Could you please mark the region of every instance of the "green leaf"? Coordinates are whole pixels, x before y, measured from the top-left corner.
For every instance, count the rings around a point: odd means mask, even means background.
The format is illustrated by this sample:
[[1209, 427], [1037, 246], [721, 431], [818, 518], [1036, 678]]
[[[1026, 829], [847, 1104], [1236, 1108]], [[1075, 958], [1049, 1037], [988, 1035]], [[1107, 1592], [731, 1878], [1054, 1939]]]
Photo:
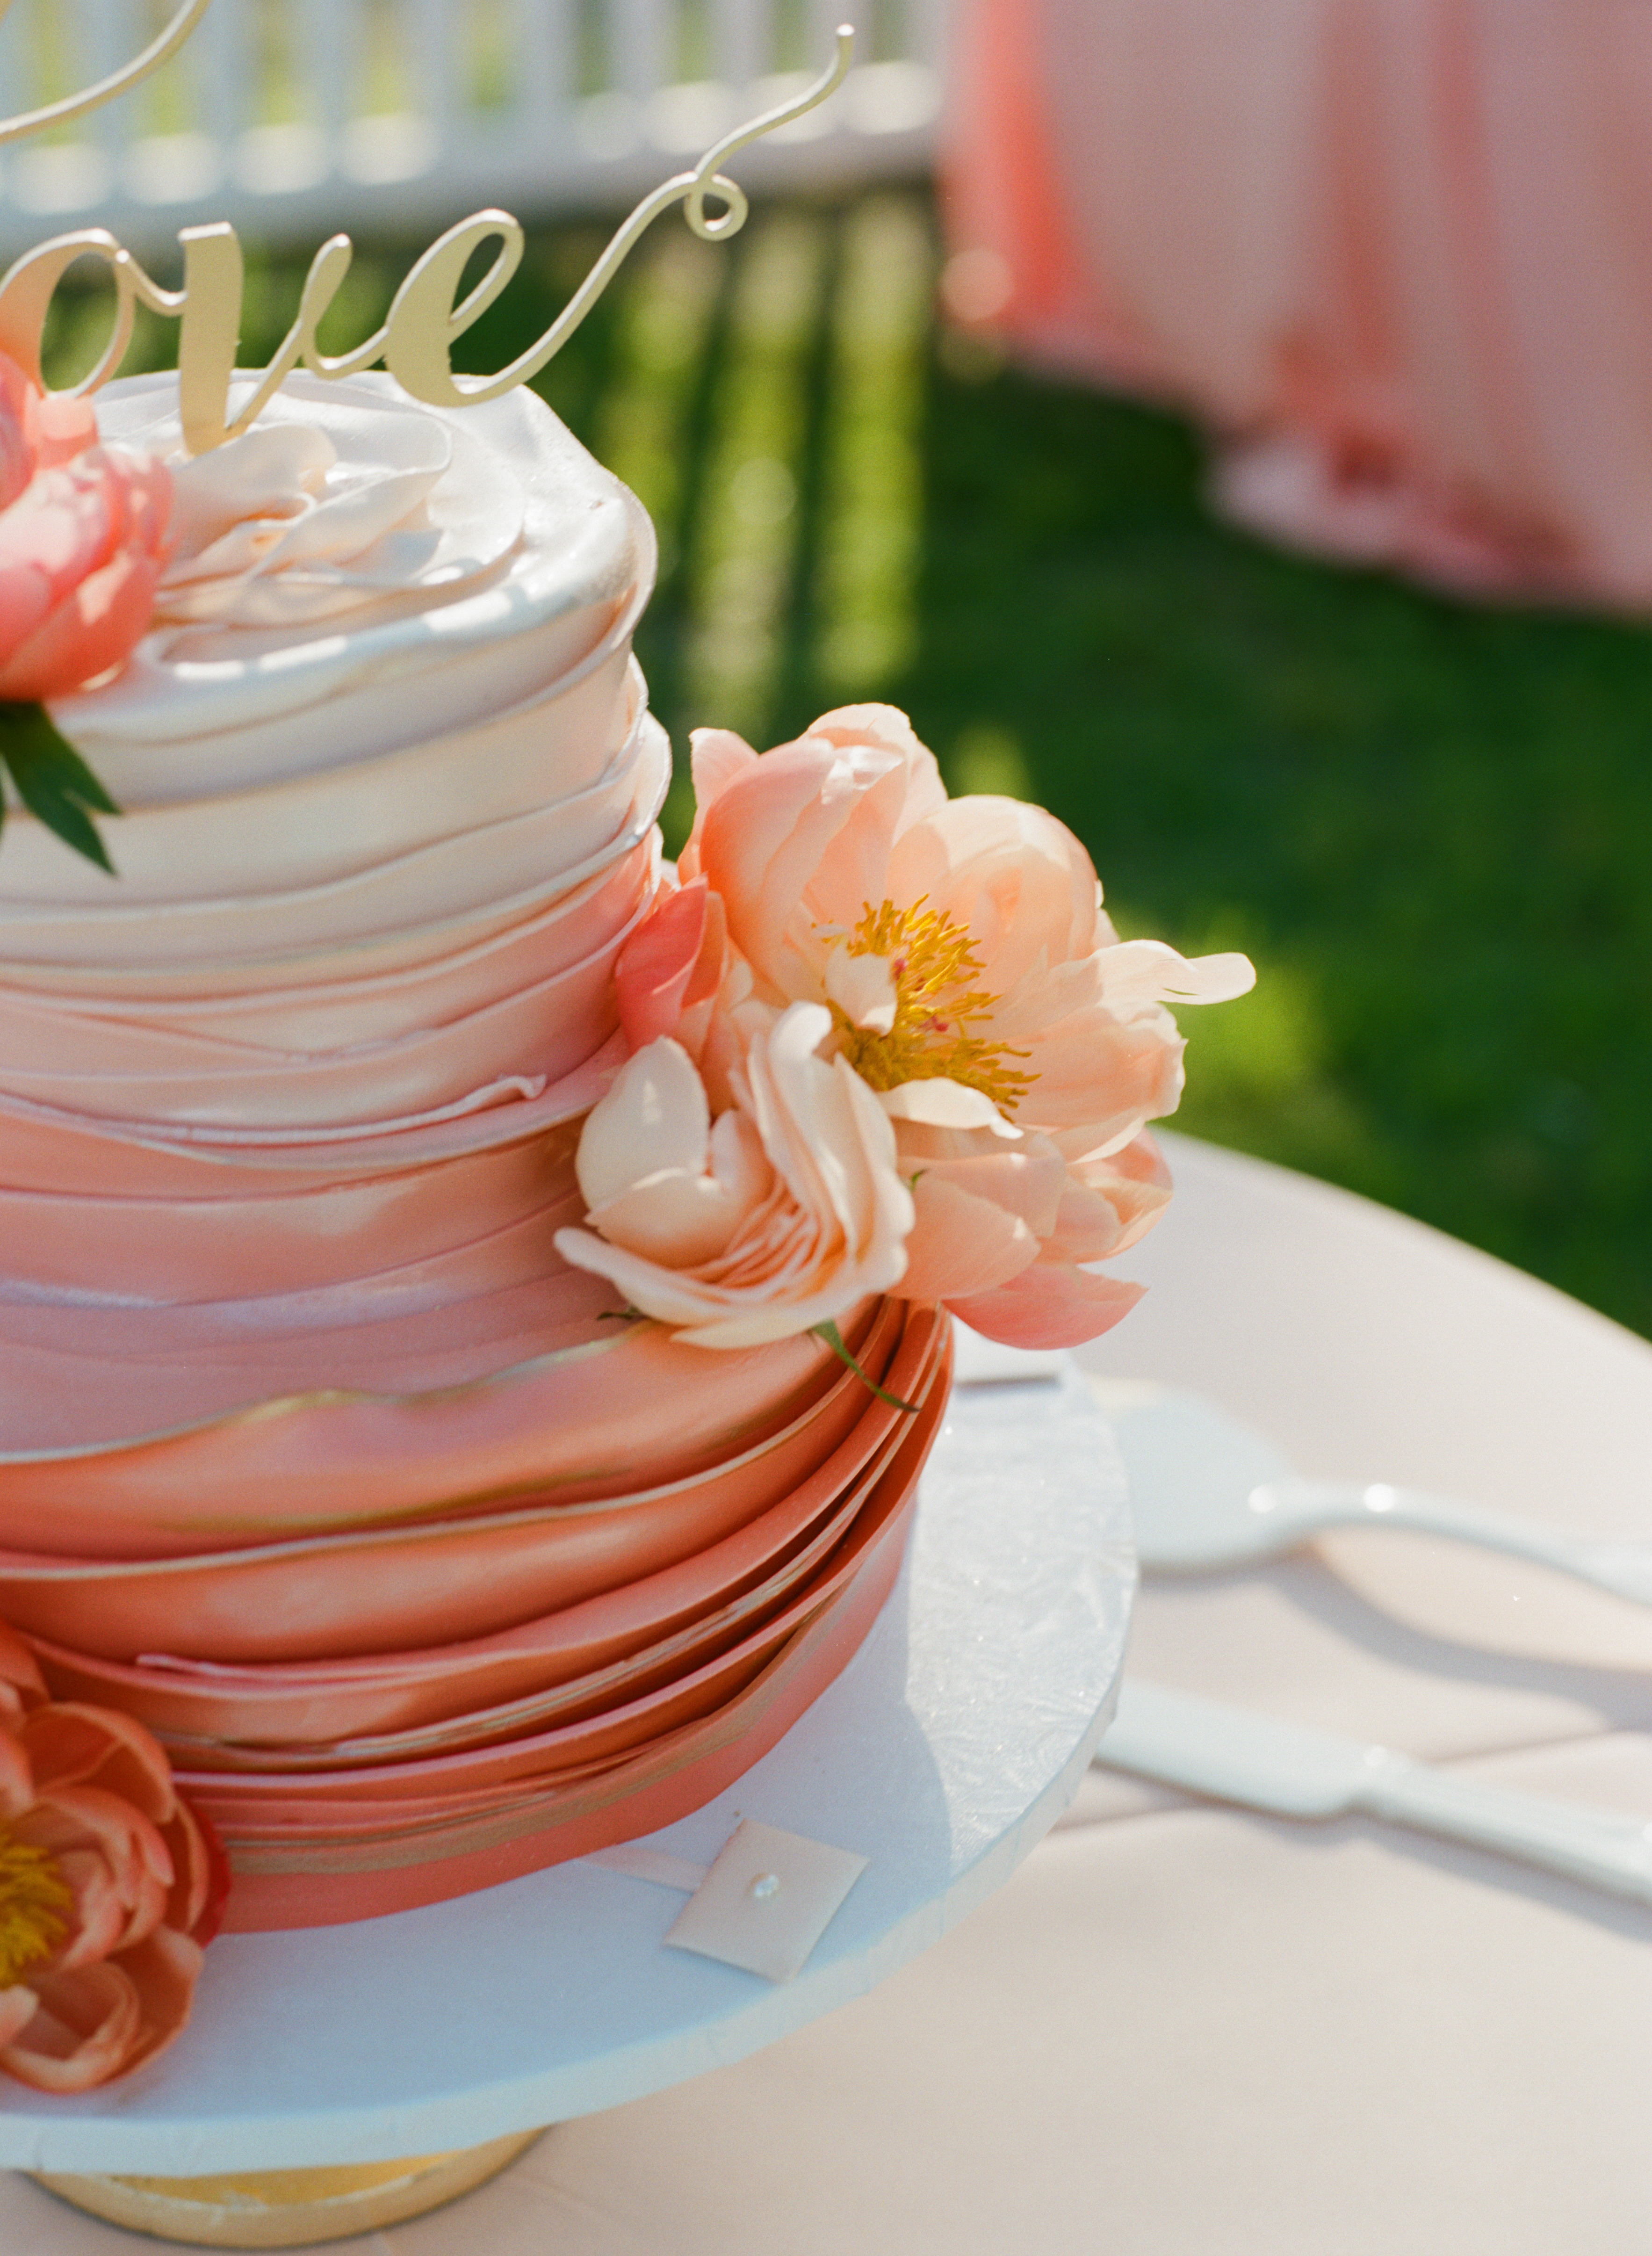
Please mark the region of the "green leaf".
[[101, 835], [88, 810], [116, 815], [121, 811], [93, 771], [57, 730], [42, 704], [0, 703], [0, 758], [25, 807], [69, 846], [112, 876], [116, 871]]
[[822, 1339], [875, 1398], [907, 1414], [917, 1415], [917, 1406], [892, 1395], [874, 1383], [847, 1349], [834, 1322], [827, 1320], [810, 1328], [812, 1332]]

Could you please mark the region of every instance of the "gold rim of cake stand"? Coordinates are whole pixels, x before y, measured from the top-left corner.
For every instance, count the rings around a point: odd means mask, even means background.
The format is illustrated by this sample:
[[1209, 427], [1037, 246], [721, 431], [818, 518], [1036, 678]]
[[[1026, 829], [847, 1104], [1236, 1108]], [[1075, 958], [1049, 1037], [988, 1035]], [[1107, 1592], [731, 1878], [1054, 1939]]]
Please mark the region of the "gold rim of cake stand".
[[124, 2228], [174, 2243], [228, 2249], [276, 2249], [312, 2245], [372, 2231], [424, 2214], [479, 2186], [503, 2168], [543, 2134], [532, 2129], [466, 2149], [373, 2164], [181, 2177], [32, 2173], [35, 2182], [78, 2208]]

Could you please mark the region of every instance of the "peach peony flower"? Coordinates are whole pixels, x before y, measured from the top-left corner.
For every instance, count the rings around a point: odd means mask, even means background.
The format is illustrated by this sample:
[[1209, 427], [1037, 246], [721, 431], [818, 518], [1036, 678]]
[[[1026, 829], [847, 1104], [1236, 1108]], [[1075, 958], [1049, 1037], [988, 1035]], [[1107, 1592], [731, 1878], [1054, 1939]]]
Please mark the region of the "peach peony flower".
[[[1023, 1344], [1072, 1344], [1108, 1328], [1138, 1295], [1080, 1265], [1121, 1251], [1150, 1224], [1170, 1194], [1167, 1176], [1142, 1128], [1177, 1103], [1183, 1044], [1165, 1003], [1220, 1001], [1247, 991], [1255, 972], [1242, 955], [1187, 960], [1156, 941], [1122, 942], [1101, 910], [1093, 865], [1073, 834], [1042, 809], [998, 797], [947, 800], [933, 758], [893, 709], [866, 705], [826, 714], [798, 741], [761, 756], [727, 730], [694, 735], [695, 827], [679, 866], [685, 893], [702, 882], [716, 901], [749, 1000], [733, 1005], [727, 967], [699, 1040], [712, 1040], [720, 1010], [731, 1025], [805, 999], [829, 1012], [832, 1047], [877, 1095], [896, 1126], [901, 1174], [915, 1179], [916, 1216], [903, 1293], [944, 1301], [988, 1336]], [[664, 903], [651, 983], [657, 1018], [709, 996], [707, 924], [686, 973], [663, 941], [674, 928], [680, 959], [695, 931], [689, 910]]]
[[735, 1076], [735, 1104], [714, 1119], [704, 1082], [685, 1047], [668, 1036], [652, 1040], [629, 1059], [585, 1124], [575, 1163], [590, 1227], [559, 1230], [555, 1242], [565, 1260], [612, 1280], [634, 1307], [705, 1348], [749, 1348], [832, 1322], [868, 1295], [888, 1291], [901, 1280], [914, 1208], [896, 1169], [895, 1135], [873, 1095], [844, 1061], [814, 1054], [831, 1030], [830, 1014], [816, 1005], [795, 1005], [752, 1037]]
[[50, 1701], [30, 1653], [11, 1632], [0, 1627], [0, 2069], [36, 2089], [54, 2093], [83, 2092], [139, 2065], [172, 2041], [186, 2022], [205, 1944], [217, 1927], [228, 1880], [221, 1852], [173, 1790], [166, 1755], [142, 1724], [104, 1708]]
[[0, 355], [0, 701], [33, 701], [67, 693], [120, 664], [149, 627], [163, 557], [172, 488], [168, 471], [149, 457], [99, 447], [89, 403], [43, 394]]

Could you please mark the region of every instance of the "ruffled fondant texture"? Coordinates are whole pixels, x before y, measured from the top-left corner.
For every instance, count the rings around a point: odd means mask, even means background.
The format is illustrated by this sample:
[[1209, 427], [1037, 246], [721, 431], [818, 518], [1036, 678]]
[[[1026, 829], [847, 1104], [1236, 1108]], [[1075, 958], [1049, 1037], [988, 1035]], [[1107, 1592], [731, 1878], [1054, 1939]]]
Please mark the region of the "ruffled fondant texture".
[[721, 1788], [842, 1666], [894, 1570], [916, 1477], [945, 1392], [946, 1340], [934, 1315], [868, 1297], [841, 1328], [853, 1353], [917, 1415], [881, 1403], [809, 1334], [713, 1357], [628, 1314], [611, 1283], [565, 1264], [554, 1239], [585, 1215], [573, 1167], [579, 1126], [625, 1059], [613, 967], [654, 899], [669, 752], [629, 650], [655, 557], [647, 518], [529, 392], [451, 415], [414, 406], [383, 379], [292, 379], [247, 437], [193, 463], [181, 457], [170, 378], [119, 382], [99, 396], [103, 436], [171, 463], [176, 535], [148, 637], [113, 679], [52, 709], [126, 811], [106, 825], [113, 883], [18, 813], [0, 835], [0, 1611], [31, 1640], [54, 1691], [123, 1710], [154, 1730], [236, 1867], [232, 1925], [310, 1923], [426, 1900], [649, 1828]]

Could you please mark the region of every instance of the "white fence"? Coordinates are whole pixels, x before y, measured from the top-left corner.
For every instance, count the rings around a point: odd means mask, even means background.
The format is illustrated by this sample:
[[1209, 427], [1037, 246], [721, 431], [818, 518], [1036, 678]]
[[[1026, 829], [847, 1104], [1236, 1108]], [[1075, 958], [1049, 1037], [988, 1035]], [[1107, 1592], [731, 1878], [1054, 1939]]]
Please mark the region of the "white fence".
[[[846, 181], [918, 172], [928, 163], [940, 102], [945, 0], [213, 0], [190, 46], [145, 84], [93, 116], [0, 158], [0, 257], [74, 226], [106, 224], [137, 251], [172, 240], [179, 225], [226, 217], [253, 239], [306, 239], [335, 228], [422, 227], [496, 202], [528, 216], [559, 208], [624, 205], [703, 150], [726, 129], [796, 92], [830, 61], [834, 24], [856, 20], [858, 65], [830, 104], [741, 154], [733, 169], [751, 185]], [[0, 111], [14, 115], [102, 75], [135, 53], [172, 9], [158, 0], [17, 0], [0, 28]]]

